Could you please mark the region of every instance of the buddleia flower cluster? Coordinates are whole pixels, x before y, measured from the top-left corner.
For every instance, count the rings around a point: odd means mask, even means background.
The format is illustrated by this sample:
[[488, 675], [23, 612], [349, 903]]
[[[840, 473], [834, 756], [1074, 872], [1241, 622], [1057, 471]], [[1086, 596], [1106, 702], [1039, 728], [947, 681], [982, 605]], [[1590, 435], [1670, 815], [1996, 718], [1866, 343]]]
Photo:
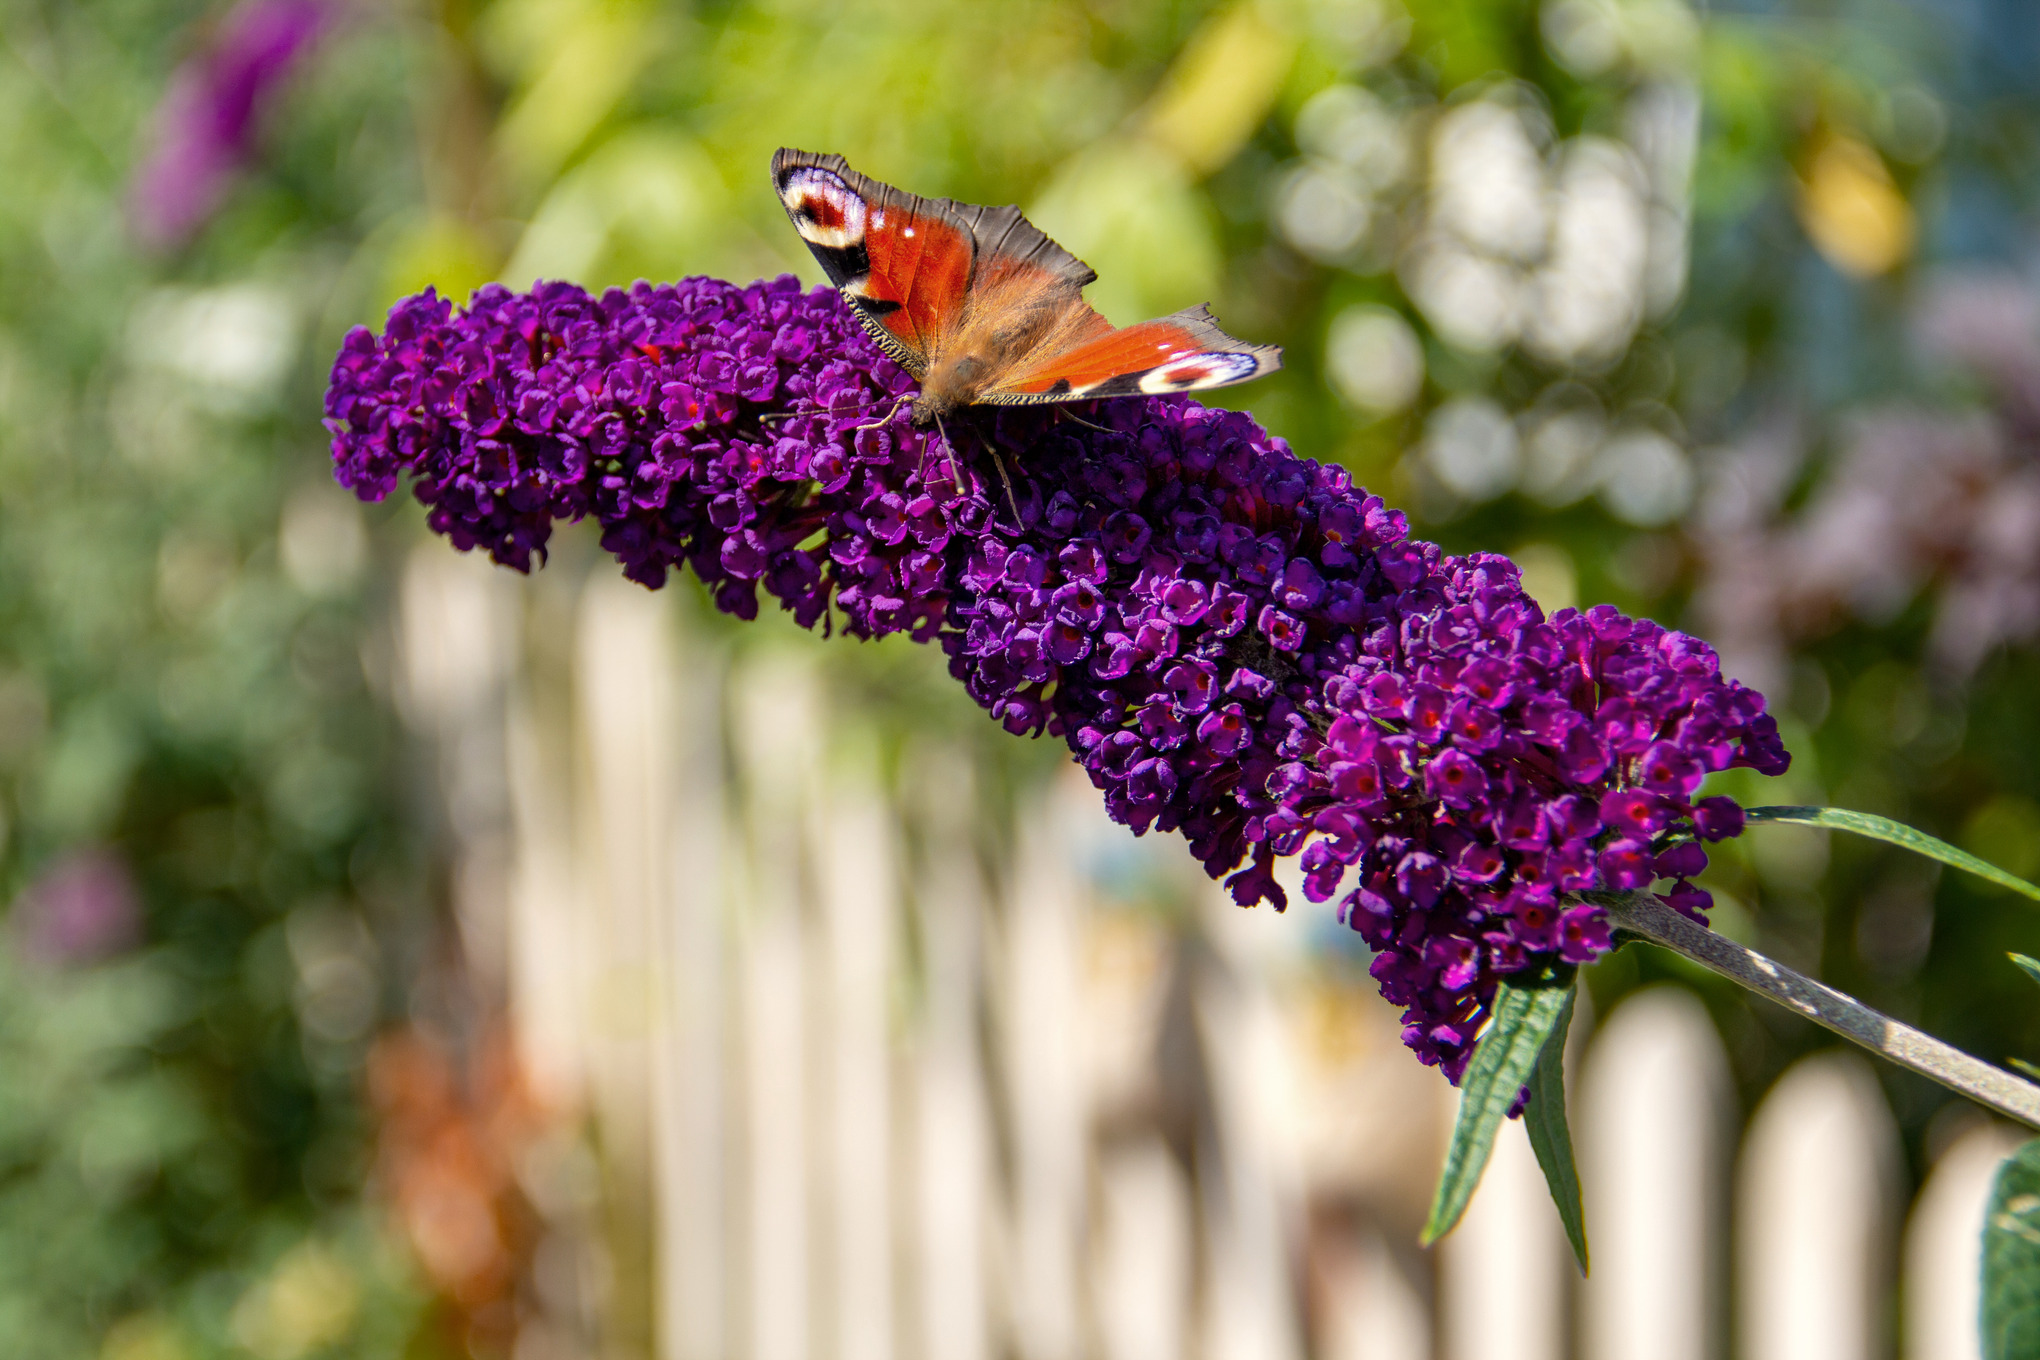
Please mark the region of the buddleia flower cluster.
[[748, 620], [768, 596], [803, 626], [938, 643], [969, 695], [1012, 731], [1063, 739], [1125, 825], [1180, 834], [1239, 903], [1286, 905], [1275, 862], [1297, 855], [1306, 896], [1328, 902], [1373, 950], [1372, 975], [1404, 1013], [1406, 1043], [1457, 1081], [1500, 978], [1589, 961], [1612, 947], [1604, 912], [1578, 894], [1664, 884], [1665, 900], [1701, 919], [1703, 842], [1738, 834], [1743, 815], [1728, 798], [1696, 798], [1704, 775], [1738, 765], [1780, 773], [1789, 760], [1761, 695], [1725, 677], [1705, 643], [1604, 607], [1545, 615], [1502, 555], [1447, 556], [1337, 466], [1302, 459], [1248, 417], [1179, 398], [1124, 398], [1068, 412], [1053, 407], [979, 408], [925, 434], [908, 423], [912, 380], [870, 341], [837, 294], [782, 279], [740, 287], [705, 278], [592, 295], [567, 284], [482, 289], [463, 310], [428, 291], [396, 305], [381, 336], [356, 328], [337, 356], [326, 406], [338, 479], [367, 499], [382, 499], [406, 477], [438, 533], [523, 571], [540, 559], [556, 523], [591, 518], [630, 579], [657, 588], [684, 565], [709, 587], [719, 608]]

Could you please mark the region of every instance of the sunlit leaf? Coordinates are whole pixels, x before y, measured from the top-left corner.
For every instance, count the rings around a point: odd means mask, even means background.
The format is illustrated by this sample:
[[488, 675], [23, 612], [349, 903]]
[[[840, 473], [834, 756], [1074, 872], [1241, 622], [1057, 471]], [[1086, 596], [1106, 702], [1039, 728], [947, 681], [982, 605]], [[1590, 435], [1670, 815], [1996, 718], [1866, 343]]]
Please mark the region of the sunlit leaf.
[[1748, 821], [1800, 824], [1845, 831], [1897, 845], [1956, 868], [1962, 869], [1993, 883], [2040, 901], [2040, 887], [2001, 869], [1946, 842], [1891, 819], [1847, 809], [1799, 806], [1747, 808], [1745, 815]]
[[1541, 1048], [1530, 1080], [1531, 1098], [1524, 1114], [1525, 1129], [1583, 1275], [1589, 1271], [1589, 1260], [1581, 1191], [1567, 1117], [1563, 1056], [1577, 992], [1567, 986], [1561, 1008]]
[[1457, 1225], [1481, 1179], [1501, 1123], [1521, 1090], [1528, 1083], [1549, 1038], [1572, 1006], [1571, 975], [1569, 969], [1562, 978], [1553, 977], [1543, 985], [1521, 987], [1500, 983], [1492, 1003], [1492, 1021], [1480, 1039], [1463, 1078], [1459, 1110], [1445, 1162], [1421, 1240], [1428, 1246]]

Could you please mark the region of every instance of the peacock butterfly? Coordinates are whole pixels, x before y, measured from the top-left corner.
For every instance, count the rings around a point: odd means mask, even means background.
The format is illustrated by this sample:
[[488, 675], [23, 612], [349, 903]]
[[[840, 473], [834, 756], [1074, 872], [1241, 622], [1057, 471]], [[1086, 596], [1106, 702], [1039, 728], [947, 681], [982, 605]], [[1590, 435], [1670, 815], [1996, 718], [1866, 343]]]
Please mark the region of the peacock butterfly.
[[1081, 291], [1097, 274], [1027, 221], [1015, 206], [987, 207], [913, 195], [852, 171], [842, 157], [781, 148], [771, 160], [774, 185], [797, 230], [878, 344], [922, 385], [912, 404], [912, 422], [923, 429], [956, 408], [973, 405], [1067, 402], [1125, 395], [1158, 395], [1231, 385], [1280, 368], [1280, 348], [1245, 344], [1221, 331], [1205, 306], [1118, 329], [1082, 300]]

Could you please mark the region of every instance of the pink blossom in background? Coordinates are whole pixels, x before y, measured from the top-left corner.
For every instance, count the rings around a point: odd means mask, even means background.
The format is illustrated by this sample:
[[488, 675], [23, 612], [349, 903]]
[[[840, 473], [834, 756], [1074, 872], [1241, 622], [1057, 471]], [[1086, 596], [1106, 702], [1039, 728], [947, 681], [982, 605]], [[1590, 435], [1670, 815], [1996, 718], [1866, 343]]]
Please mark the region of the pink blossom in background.
[[130, 213], [136, 235], [148, 248], [165, 251], [185, 243], [214, 212], [235, 172], [251, 157], [262, 111], [329, 20], [328, 7], [317, 0], [249, 0], [226, 16], [209, 42], [174, 73], [155, 117], [154, 145], [148, 158], [138, 167], [130, 187]]
[[140, 942], [142, 934], [142, 909], [136, 886], [126, 862], [110, 850], [93, 848], [69, 852], [56, 860], [16, 899], [9, 918], [15, 945], [22, 957], [47, 965], [62, 966], [90, 963], [118, 953]]
[[1827, 634], [1851, 618], [1875, 627], [1888, 625], [1924, 594], [1931, 604], [1930, 661], [1945, 677], [1967, 678], [1998, 648], [2040, 638], [2040, 290], [2018, 275], [1957, 274], [1934, 281], [1920, 303], [1914, 331], [1927, 362], [1975, 385], [1981, 400], [1969, 406], [1904, 399], [1862, 408], [1841, 424], [1835, 449], [1799, 505], [1788, 505], [1811, 455], [1810, 434], [1789, 414], [1758, 425], [1739, 445], [1713, 453], [1696, 521], [1704, 566], [1694, 600], [1702, 628], [1719, 644], [1727, 671], [1756, 688], [1780, 688], [1794, 644]]

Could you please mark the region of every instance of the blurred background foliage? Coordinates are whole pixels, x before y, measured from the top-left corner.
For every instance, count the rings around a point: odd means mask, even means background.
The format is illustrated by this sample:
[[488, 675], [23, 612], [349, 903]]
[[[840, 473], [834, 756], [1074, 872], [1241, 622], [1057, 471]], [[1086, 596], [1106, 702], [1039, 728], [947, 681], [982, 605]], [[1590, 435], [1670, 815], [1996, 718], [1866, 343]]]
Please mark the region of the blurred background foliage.
[[[1101, 273], [1092, 300], [1119, 323], [1208, 300], [1233, 332], [1288, 347], [1280, 376], [1227, 394], [1311, 457], [1340, 459], [1450, 548], [1511, 551], [1547, 607], [1606, 600], [1706, 635], [1782, 710], [1797, 761], [1786, 780], [1729, 782], [1752, 802], [1833, 802], [1906, 819], [2028, 875], [2040, 868], [2040, 286], [2034, 271], [2040, 32], [2018, 0], [1789, 0], [1698, 8], [1673, 0], [1049, 0], [886, 6], [823, 0], [253, 0], [0, 0], [0, 888], [11, 905], [0, 985], [0, 1353], [23, 1358], [450, 1354], [449, 1304], [374, 1209], [375, 1119], [362, 1063], [376, 1033], [410, 1016], [458, 1028], [443, 839], [389, 684], [392, 566], [422, 530], [405, 504], [358, 510], [327, 482], [317, 403], [338, 337], [409, 291], [562, 276], [584, 284], [816, 271], [769, 191], [764, 165], [778, 144], [844, 152], [859, 169], [919, 192], [1020, 205]], [[1717, 858], [1721, 926], [1979, 1054], [2040, 1056], [2040, 1025], [2001, 951], [2034, 948], [2033, 918], [2017, 901], [1877, 849], [1767, 828]], [[931, 654], [843, 648], [837, 662], [895, 722], [978, 730]], [[1726, 1032], [1746, 1096], [1816, 1040], [1801, 1024], [1696, 978]], [[1885, 1071], [1916, 1158], [1948, 1097]], [[1632, 950], [1596, 970], [1598, 1001], [1677, 966]], [[236, 75], [219, 57], [264, 22], [286, 34]]]

